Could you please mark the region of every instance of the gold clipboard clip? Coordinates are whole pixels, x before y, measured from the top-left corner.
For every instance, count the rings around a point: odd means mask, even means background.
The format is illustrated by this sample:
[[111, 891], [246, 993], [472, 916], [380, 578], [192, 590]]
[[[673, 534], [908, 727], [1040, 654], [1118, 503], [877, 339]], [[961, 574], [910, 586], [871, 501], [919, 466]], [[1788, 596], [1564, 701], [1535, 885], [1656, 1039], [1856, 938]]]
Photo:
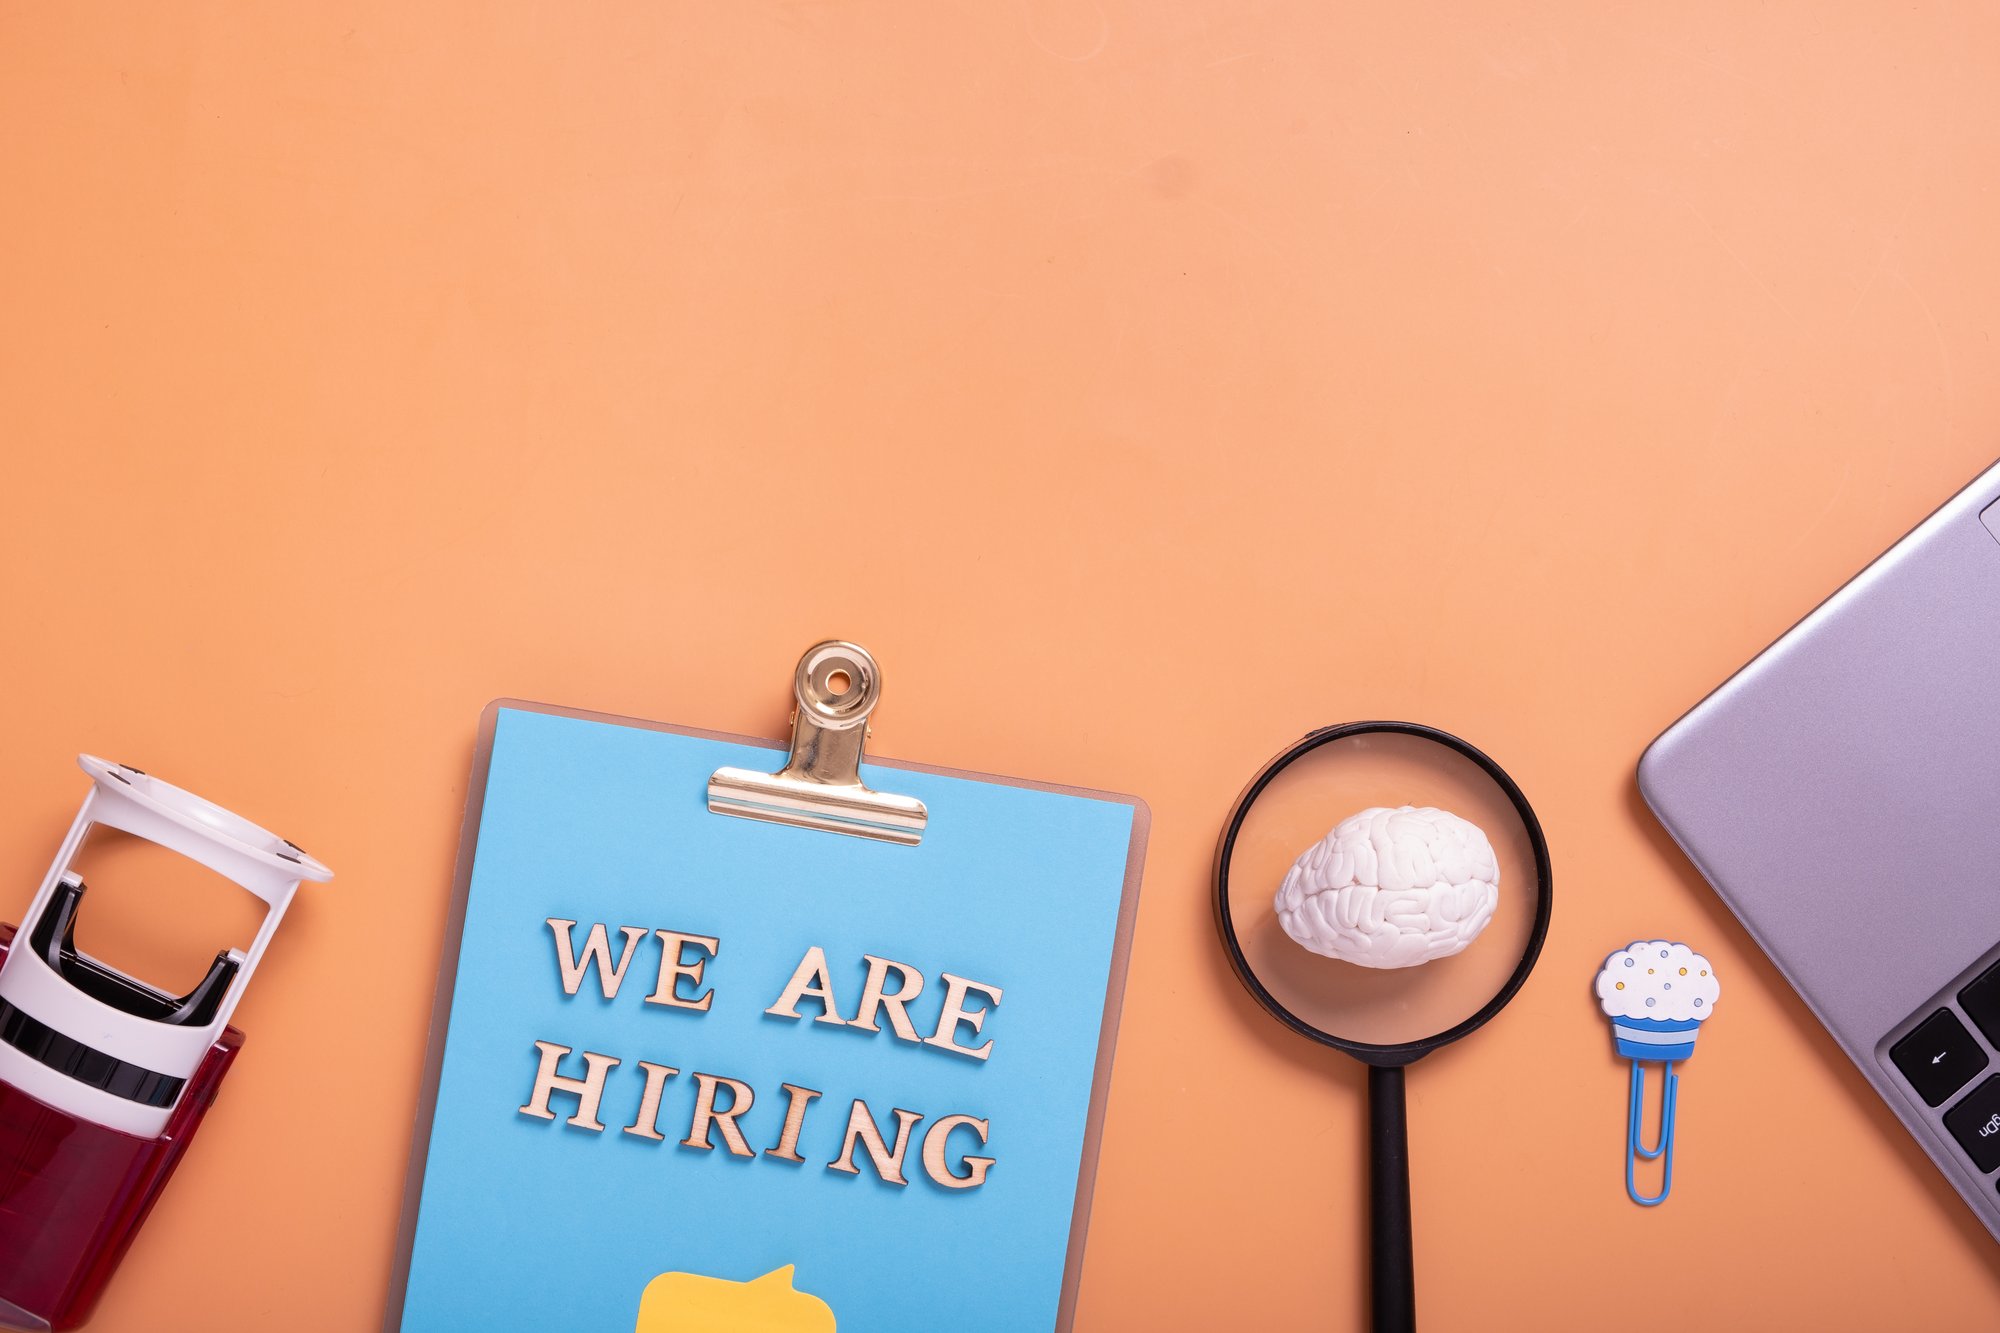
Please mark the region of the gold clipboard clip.
[[839, 833], [907, 845], [919, 845], [927, 823], [927, 810], [921, 799], [868, 789], [859, 773], [870, 715], [881, 697], [880, 671], [871, 654], [852, 642], [829, 640], [812, 646], [800, 660], [794, 674], [793, 733], [788, 761], [775, 774], [731, 767], [716, 770], [708, 780], [708, 808], [711, 812]]

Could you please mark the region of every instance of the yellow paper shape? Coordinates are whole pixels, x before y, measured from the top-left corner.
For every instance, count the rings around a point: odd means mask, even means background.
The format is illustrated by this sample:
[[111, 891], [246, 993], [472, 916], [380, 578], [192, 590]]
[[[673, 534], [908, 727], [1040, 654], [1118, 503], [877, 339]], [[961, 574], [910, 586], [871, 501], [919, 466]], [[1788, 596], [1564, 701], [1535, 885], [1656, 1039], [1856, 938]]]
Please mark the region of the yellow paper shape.
[[816, 1296], [793, 1289], [794, 1266], [787, 1265], [745, 1283], [681, 1272], [670, 1272], [654, 1278], [645, 1288], [634, 1333], [835, 1333], [836, 1323], [830, 1307]]

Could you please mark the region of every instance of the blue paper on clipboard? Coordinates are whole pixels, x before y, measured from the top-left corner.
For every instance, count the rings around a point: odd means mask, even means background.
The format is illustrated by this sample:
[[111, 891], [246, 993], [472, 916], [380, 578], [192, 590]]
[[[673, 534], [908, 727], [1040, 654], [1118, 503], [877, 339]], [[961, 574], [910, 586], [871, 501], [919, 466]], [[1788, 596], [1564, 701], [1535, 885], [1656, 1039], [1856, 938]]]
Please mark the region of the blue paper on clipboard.
[[[474, 780], [427, 1090], [387, 1325], [410, 1333], [524, 1327], [653, 1332], [729, 1326], [731, 1304], [802, 1312], [769, 1327], [855, 1332], [1066, 1329], [1074, 1295], [1147, 819], [1138, 800], [897, 765], [863, 765], [868, 783], [922, 799], [930, 822], [915, 848], [712, 813], [703, 802], [709, 775], [722, 766], [768, 769], [784, 753], [753, 742], [521, 703], [489, 708]], [[872, 968], [884, 994], [921, 988], [899, 1011], [877, 1003], [871, 1033], [853, 1025]], [[602, 925], [605, 951], [591, 957], [591, 927]]]

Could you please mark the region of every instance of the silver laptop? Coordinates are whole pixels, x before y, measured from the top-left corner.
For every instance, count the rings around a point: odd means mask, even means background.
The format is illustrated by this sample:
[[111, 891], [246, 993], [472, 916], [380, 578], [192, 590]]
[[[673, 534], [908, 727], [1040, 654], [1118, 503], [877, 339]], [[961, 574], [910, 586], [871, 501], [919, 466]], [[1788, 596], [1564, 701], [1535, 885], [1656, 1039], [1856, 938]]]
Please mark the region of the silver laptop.
[[1660, 736], [1639, 762], [1639, 786], [1657, 817], [1996, 1238], [2000, 1238], [2000, 464], [1989, 469]]

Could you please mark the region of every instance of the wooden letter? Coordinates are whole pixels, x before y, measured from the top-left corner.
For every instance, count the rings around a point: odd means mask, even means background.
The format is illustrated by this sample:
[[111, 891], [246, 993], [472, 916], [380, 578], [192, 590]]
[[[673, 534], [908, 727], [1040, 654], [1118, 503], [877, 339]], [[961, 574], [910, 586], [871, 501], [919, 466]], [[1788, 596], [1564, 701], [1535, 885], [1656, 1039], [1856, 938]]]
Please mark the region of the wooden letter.
[[713, 937], [682, 933], [661, 929], [654, 932], [661, 940], [663, 947], [660, 972], [654, 993], [645, 1002], [702, 1011], [710, 1010], [714, 990], [708, 990], [693, 998], [683, 998], [677, 990], [680, 981], [684, 976], [698, 987], [701, 982], [706, 960], [699, 957], [692, 962], [683, 962], [685, 947], [692, 944], [705, 951], [710, 958], [716, 956], [719, 950], [719, 940]]
[[987, 1141], [989, 1124], [987, 1120], [961, 1114], [948, 1116], [936, 1121], [926, 1133], [923, 1146], [923, 1161], [926, 1172], [934, 1182], [945, 1188], [954, 1190], [975, 1188], [983, 1183], [995, 1159], [988, 1157], [966, 1157], [962, 1159], [968, 1170], [965, 1176], [954, 1175], [947, 1167], [945, 1159], [949, 1137], [953, 1129], [961, 1125], [972, 1127], [982, 1145]]
[[573, 1048], [537, 1039], [534, 1043], [541, 1055], [533, 1089], [529, 1102], [519, 1108], [520, 1113], [548, 1120], [557, 1118], [549, 1106], [551, 1094], [561, 1092], [577, 1096], [579, 1100], [578, 1111], [567, 1120], [570, 1125], [593, 1131], [600, 1131], [605, 1127], [596, 1119], [607, 1073], [620, 1062], [616, 1058], [586, 1051], [582, 1054], [586, 1066], [585, 1077], [578, 1079], [561, 1076], [557, 1072], [560, 1060], [571, 1052]]
[[797, 1163], [805, 1160], [795, 1151], [809, 1101], [822, 1095], [817, 1091], [787, 1083], [782, 1085], [789, 1098], [786, 1117], [780, 1139], [776, 1147], [765, 1150], [766, 1154], [782, 1160]]
[[599, 984], [606, 999], [614, 998], [630, 961], [635, 943], [648, 933], [643, 927], [619, 927], [625, 939], [624, 947], [615, 969], [611, 965], [607, 933], [603, 923], [593, 924], [588, 932], [581, 961], [575, 955], [572, 932], [577, 921], [550, 917], [546, 922], [555, 938], [557, 960], [565, 993], [574, 997], [593, 961], [597, 964]]
[[764, 1012], [770, 1015], [796, 1019], [802, 1017], [796, 1007], [804, 997], [816, 998], [823, 1005], [823, 1013], [815, 1017], [815, 1021], [836, 1025], [845, 1025], [845, 1020], [840, 1017], [824, 952], [818, 945], [808, 949], [777, 1001]]
[[[695, 1073], [698, 1086], [695, 1108], [688, 1137], [681, 1142], [684, 1147], [711, 1150], [710, 1132], [712, 1127], [720, 1127], [729, 1152], [735, 1156], [754, 1157], [756, 1152], [751, 1149], [736, 1122], [737, 1117], [749, 1111], [754, 1103], [754, 1091], [746, 1084], [735, 1079]], [[715, 1108], [717, 1086], [726, 1086], [733, 1092], [730, 1104], [720, 1111]]]
[[[869, 968], [856, 1016], [850, 1025], [870, 1032], [880, 1031], [874, 1019], [878, 1010], [886, 1010], [895, 1035], [904, 1041], [918, 1042], [922, 1040], [907, 1014], [907, 1004], [921, 994], [925, 983], [921, 972], [902, 963], [863, 954]], [[883, 989], [889, 969], [896, 969], [899, 981], [899, 991], [885, 994]]]
[[[977, 1048], [968, 1048], [956, 1044], [956, 1030], [959, 1023], [969, 1024], [975, 1034], [981, 1031], [985, 1017], [1001, 1003], [1002, 988], [962, 978], [947, 972], [941, 975], [947, 986], [946, 995], [935, 1032], [925, 1042], [949, 1051], [981, 1060], [988, 1059], [994, 1043], [990, 1040]], [[963, 1007], [968, 990], [976, 990], [990, 997], [990, 1004], [982, 1008], [969, 1011]]]
[[664, 1139], [657, 1127], [657, 1117], [665, 1080], [680, 1072], [675, 1068], [641, 1060], [635, 1063], [645, 1072], [645, 1083], [639, 1110], [632, 1125], [625, 1128], [626, 1133], [657, 1141]]
[[864, 1145], [879, 1176], [888, 1183], [900, 1186], [908, 1184], [901, 1170], [912, 1126], [923, 1118], [920, 1113], [897, 1108], [892, 1111], [897, 1119], [897, 1132], [893, 1150], [886, 1146], [877, 1125], [863, 1100], [855, 1099], [839, 1156], [828, 1165], [830, 1170], [859, 1175], [859, 1170], [852, 1160], [857, 1139]]

